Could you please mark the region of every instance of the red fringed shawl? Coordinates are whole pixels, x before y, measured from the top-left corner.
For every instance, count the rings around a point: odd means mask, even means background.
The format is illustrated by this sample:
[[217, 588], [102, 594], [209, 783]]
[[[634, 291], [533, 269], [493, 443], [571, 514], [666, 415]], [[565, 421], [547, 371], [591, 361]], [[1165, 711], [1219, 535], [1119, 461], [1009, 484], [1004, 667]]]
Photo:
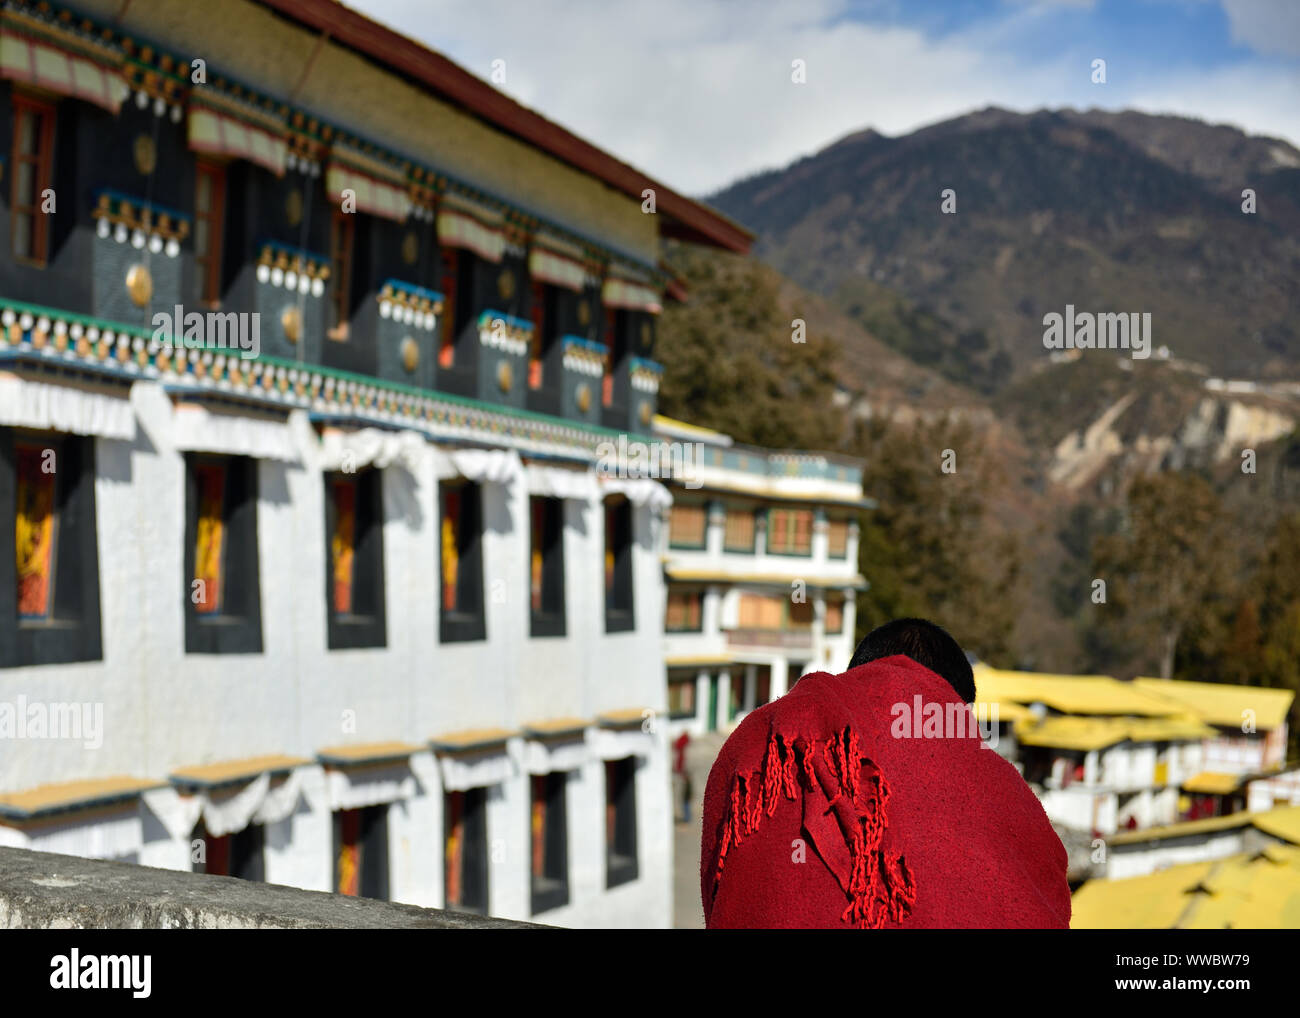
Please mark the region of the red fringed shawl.
[[[749, 714], [723, 747], [710, 773], [704, 799], [701, 884], [705, 920], [709, 928], [1068, 928], [1070, 912], [1066, 853], [1036, 798], [1012, 765], [984, 746], [963, 702], [943, 679], [908, 658], [897, 655], [836, 676], [821, 672], [805, 676], [789, 694]], [[920, 724], [940, 710], [947, 725]]]

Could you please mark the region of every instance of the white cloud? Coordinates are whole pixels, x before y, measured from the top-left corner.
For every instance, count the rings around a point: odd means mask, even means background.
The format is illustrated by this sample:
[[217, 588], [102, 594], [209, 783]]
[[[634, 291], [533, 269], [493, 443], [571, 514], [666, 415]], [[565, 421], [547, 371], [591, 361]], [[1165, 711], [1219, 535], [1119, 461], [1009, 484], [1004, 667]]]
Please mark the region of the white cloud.
[[[1261, 53], [1300, 56], [1300, 4], [1292, 0], [1222, 0], [1222, 5], [1229, 20], [1233, 40], [1244, 44]], [[1298, 97], [1294, 92], [1291, 101], [1296, 102]]]
[[[1132, 95], [1111, 84], [1102, 94], [1088, 84], [1090, 53], [1063, 49], [1028, 57], [1013, 45], [1018, 25], [1045, 15], [1042, 3], [1008, 5], [997, 18], [967, 27], [958, 35], [935, 39], [916, 29], [850, 19], [846, 0], [807, 0], [798, 4], [725, 0], [553, 0], [535, 4], [509, 0], [350, 0], [361, 10], [451, 57], [472, 72], [488, 80], [494, 58], [506, 60], [505, 92], [670, 185], [692, 194], [706, 193], [755, 170], [783, 165], [846, 134], [869, 126], [892, 135], [991, 104], [1021, 110], [1065, 104], [1118, 106], [1132, 104]], [[1170, 109], [1247, 123], [1258, 129], [1300, 137], [1294, 115], [1266, 95], [1250, 96], [1247, 76], [1219, 95], [1205, 82], [1193, 82], [1192, 101], [1171, 107], [1180, 97], [1152, 91]], [[791, 83], [791, 60], [807, 62], [807, 84]], [[1237, 100], [1254, 104], [1243, 112], [1229, 108]]]

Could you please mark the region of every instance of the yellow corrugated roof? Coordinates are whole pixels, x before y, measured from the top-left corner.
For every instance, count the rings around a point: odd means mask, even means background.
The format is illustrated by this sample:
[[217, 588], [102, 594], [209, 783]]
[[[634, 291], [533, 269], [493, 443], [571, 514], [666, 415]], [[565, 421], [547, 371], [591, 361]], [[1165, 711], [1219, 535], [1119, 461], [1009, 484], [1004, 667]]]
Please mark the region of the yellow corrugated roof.
[[1228, 794], [1239, 788], [1243, 779], [1242, 775], [1217, 772], [1201, 772], [1183, 782], [1181, 786], [1185, 791], [1203, 794]]
[[[1084, 751], [1103, 748], [1123, 741], [1150, 742], [1197, 740], [1214, 734], [1214, 730], [1195, 721], [1173, 718], [1139, 718], [1081, 715], [1051, 715], [1035, 721], [1027, 708], [1021, 708], [1027, 717], [1016, 725], [1015, 736], [1024, 744]], [[1007, 706], [1007, 701], [1000, 703], [1000, 710]]]
[[1196, 741], [1218, 735], [1216, 730], [1190, 715], [1185, 717], [1128, 719], [1126, 723], [1132, 740], [1146, 742]]
[[1098, 879], [1086, 881], [1073, 895], [1070, 929], [1165, 929], [1174, 927], [1187, 907], [1186, 890], [1195, 886], [1210, 873], [1213, 863], [1204, 862], [1172, 866], [1165, 870], [1145, 876], [1120, 879]]
[[318, 751], [317, 758], [323, 762], [344, 765], [355, 765], [380, 761], [401, 759], [426, 749], [427, 747], [397, 741], [379, 742], [380, 743], [355, 744], [326, 748]]
[[438, 750], [453, 753], [499, 745], [520, 733], [518, 729], [496, 728], [483, 728], [454, 731], [433, 737], [430, 742]]
[[60, 811], [93, 806], [100, 803], [131, 798], [146, 790], [159, 787], [166, 784], [160, 781], [127, 776], [109, 777], [48, 784], [16, 792], [0, 795], [0, 815], [18, 819], [26, 819]]
[[1127, 740], [1128, 730], [1123, 719], [1114, 719], [1102, 717], [1050, 716], [1038, 721], [1026, 721], [1016, 726], [1015, 734], [1018, 741], [1028, 745], [1085, 751], [1103, 748]]
[[1242, 928], [1267, 929], [1300, 928], [1300, 847], [1271, 845], [1259, 852], [1238, 854], [1219, 860], [1173, 866], [1151, 875], [1117, 880], [1090, 880], [1076, 891], [1072, 903], [1071, 929], [1168, 928], [1205, 929]]
[[657, 413], [653, 418], [653, 425], [657, 427], [665, 427], [682, 430], [698, 434], [704, 437], [730, 440], [730, 436], [717, 430], [671, 418]]
[[993, 701], [1009, 700], [1025, 704], [1040, 703], [1066, 714], [1117, 716], [1123, 715], [1153, 717], [1183, 715], [1187, 709], [1144, 693], [1132, 684], [1121, 682], [1109, 676], [1089, 675], [1063, 675], [1000, 670], [981, 663], [974, 668], [978, 698]]
[[975, 705], [977, 720], [982, 722], [995, 720], [999, 723], [1032, 720], [1035, 716], [1028, 707], [1010, 700], [990, 701], [977, 697]]
[[1190, 710], [1207, 722], [1221, 726], [1239, 728], [1243, 722], [1243, 711], [1254, 710], [1255, 727], [1262, 730], [1273, 729], [1284, 722], [1295, 697], [1295, 691], [1243, 685], [1148, 678], [1136, 678], [1132, 684], [1148, 695]]
[[185, 767], [172, 772], [171, 779], [174, 783], [182, 785], [213, 786], [253, 779], [264, 772], [274, 773], [287, 771], [313, 762], [302, 758], [278, 754], [274, 754]]
[[1290, 807], [1280, 807], [1252, 814], [1254, 826], [1266, 833], [1300, 846], [1300, 805]]
[[603, 712], [598, 716], [597, 720], [602, 726], [618, 728], [635, 726], [639, 726], [647, 717], [647, 711], [651, 714], [656, 713], [648, 708], [638, 708], [634, 707]]
[[1223, 860], [1201, 881], [1202, 889], [1190, 893], [1194, 900], [1179, 927], [1189, 929], [1300, 929], [1300, 849], [1290, 846], [1271, 846], [1263, 852], [1243, 854]]

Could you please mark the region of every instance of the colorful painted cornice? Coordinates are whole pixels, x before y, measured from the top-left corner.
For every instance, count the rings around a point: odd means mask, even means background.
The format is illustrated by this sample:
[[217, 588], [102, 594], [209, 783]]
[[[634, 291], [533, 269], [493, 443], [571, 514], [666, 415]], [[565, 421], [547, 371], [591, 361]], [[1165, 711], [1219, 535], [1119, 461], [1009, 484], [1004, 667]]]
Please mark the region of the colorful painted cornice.
[[132, 33], [125, 33], [42, 0], [5, 0], [4, 18], [20, 19], [46, 34], [52, 43], [117, 69], [143, 108], [152, 101], [159, 116], [170, 108], [173, 120], [180, 120], [184, 106], [192, 101], [214, 107], [282, 137], [286, 147], [285, 167], [318, 176], [324, 162], [344, 150], [394, 174], [408, 195], [415, 217], [431, 222], [442, 195], [456, 193], [500, 212], [507, 243], [523, 249], [543, 230], [564, 239], [584, 251], [584, 266], [596, 279], [613, 270], [621, 275], [643, 275], [662, 291], [667, 278], [657, 266], [641, 265], [591, 239], [445, 173], [440, 169], [390, 149], [294, 105], [253, 88], [211, 67], [205, 67], [206, 81], [196, 85], [192, 80], [192, 59]]
[[283, 411], [301, 408], [317, 419], [420, 431], [432, 439], [505, 445], [535, 454], [590, 461], [596, 458], [598, 445], [616, 438], [620, 432], [584, 423], [340, 371], [263, 356], [247, 360], [233, 350], [184, 348], [156, 341], [147, 329], [0, 298], [0, 361], [44, 371], [80, 373], [127, 385], [137, 380], [151, 380], [193, 399], [204, 399]]

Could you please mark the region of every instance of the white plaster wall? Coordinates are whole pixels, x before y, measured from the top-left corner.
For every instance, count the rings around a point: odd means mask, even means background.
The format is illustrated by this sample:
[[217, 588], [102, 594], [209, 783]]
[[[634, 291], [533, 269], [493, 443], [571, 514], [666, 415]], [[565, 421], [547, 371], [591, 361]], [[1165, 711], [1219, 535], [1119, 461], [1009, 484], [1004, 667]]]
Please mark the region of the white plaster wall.
[[1223, 858], [1244, 851], [1244, 834], [1240, 828], [1199, 837], [1172, 839], [1130, 845], [1112, 846], [1108, 855], [1106, 877], [1113, 878], [1146, 875], [1176, 864], [1198, 862]]
[[[433, 448], [426, 444], [411, 473], [396, 465], [383, 471], [387, 646], [381, 649], [327, 651], [323, 475], [312, 465], [259, 461], [258, 546], [264, 653], [253, 655], [186, 655], [183, 623], [184, 457], [170, 441], [171, 401], [155, 383], [137, 382], [130, 397], [140, 425], [135, 442], [96, 440], [96, 487], [104, 661], [0, 671], [0, 700], [103, 703], [103, 746], [51, 740], [0, 740], [0, 772], [5, 790], [120, 774], [162, 779], [183, 766], [275, 753], [311, 758], [325, 746], [395, 740], [423, 744], [433, 735], [472, 727], [514, 727], [529, 721], [639, 707], [663, 711], [666, 705], [662, 652], [663, 580], [656, 549], [663, 521], [647, 506], [634, 512], [635, 631], [604, 634], [603, 515], [596, 501], [567, 500], [565, 517], [566, 637], [533, 639], [528, 636], [526, 482], [483, 485], [486, 641], [446, 645], [438, 643], [437, 481]], [[603, 848], [598, 775], [573, 783], [574, 922], [582, 924], [670, 925], [668, 765], [662, 743], [638, 774], [638, 829], [645, 843], [638, 882], [605, 894], [581, 852]], [[422, 785], [414, 798], [390, 810], [391, 888], [396, 899], [430, 905], [441, 902], [441, 788]], [[326, 807], [306, 801], [301, 811], [267, 831], [267, 880], [318, 889], [330, 888], [330, 816]], [[503, 839], [505, 854], [491, 863], [491, 904], [498, 914], [526, 917], [527, 911], [526, 788], [522, 777], [505, 785], [489, 805], [489, 828]], [[188, 869], [188, 844], [142, 833], [132, 850], [161, 866]]]

